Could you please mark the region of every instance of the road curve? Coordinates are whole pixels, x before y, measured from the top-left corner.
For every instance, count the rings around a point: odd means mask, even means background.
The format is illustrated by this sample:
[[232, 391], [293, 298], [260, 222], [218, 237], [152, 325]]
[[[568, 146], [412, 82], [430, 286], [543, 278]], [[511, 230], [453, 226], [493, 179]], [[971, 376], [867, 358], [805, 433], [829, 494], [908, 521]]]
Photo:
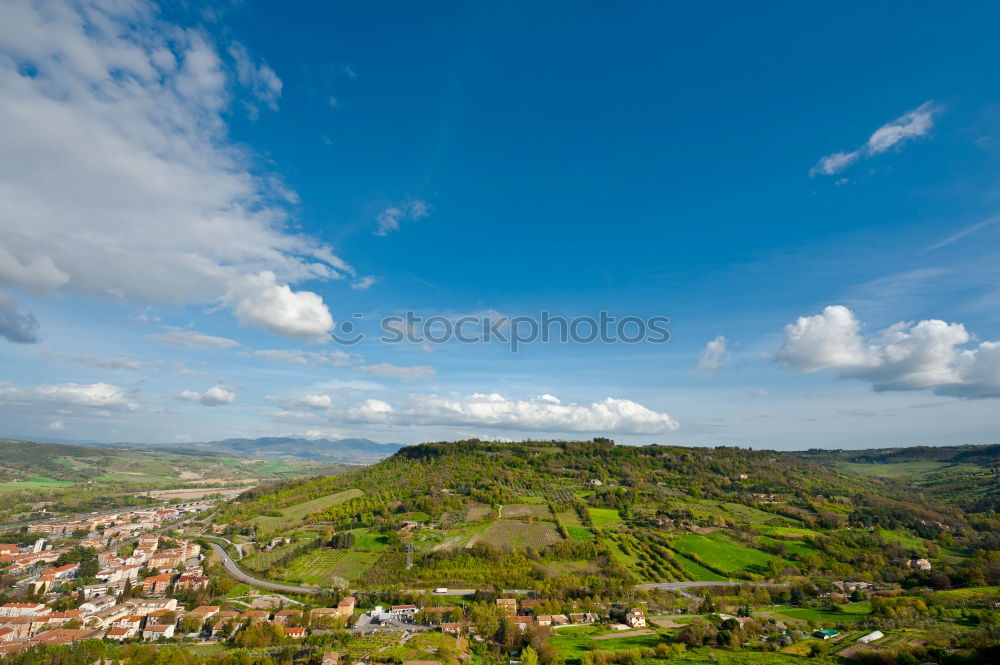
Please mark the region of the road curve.
[[[236, 579], [267, 589], [291, 593], [308, 594], [318, 593], [320, 589], [308, 587], [302, 587], [263, 580], [252, 576], [243, 571], [223, 548], [216, 543], [210, 543], [216, 553], [220, 557], [227, 572]], [[690, 588], [747, 584], [767, 588], [788, 587], [787, 583], [778, 584], [770, 583], [757, 583], [744, 580], [735, 580], [731, 581], [687, 581], [640, 584], [634, 586], [639, 590], [655, 590], [678, 591]], [[448, 589], [447, 591], [435, 594], [453, 596], [471, 595], [475, 593], [475, 589]], [[500, 593], [509, 594], [527, 594], [532, 592], [528, 589], [504, 589]], [[411, 593], [422, 593], [427, 590], [404, 590]], [[360, 593], [356, 589], [353, 593]]]
[[283, 591], [288, 593], [307, 594], [314, 594], [319, 592], [320, 590], [316, 588], [302, 587], [263, 580], [252, 576], [240, 569], [227, 552], [219, 545], [215, 543], [210, 543], [216, 554], [220, 557], [227, 572], [233, 577], [242, 581], [264, 588], [276, 591]]

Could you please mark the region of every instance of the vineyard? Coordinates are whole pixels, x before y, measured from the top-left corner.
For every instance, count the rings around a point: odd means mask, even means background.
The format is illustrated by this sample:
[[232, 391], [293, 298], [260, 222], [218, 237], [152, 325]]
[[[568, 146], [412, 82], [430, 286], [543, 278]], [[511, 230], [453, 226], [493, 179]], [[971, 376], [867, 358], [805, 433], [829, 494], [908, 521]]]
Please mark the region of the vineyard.
[[518, 548], [529, 547], [539, 550], [562, 540], [555, 525], [548, 522], [525, 522], [518, 520], [501, 519], [491, 524], [481, 538], [496, 548]]

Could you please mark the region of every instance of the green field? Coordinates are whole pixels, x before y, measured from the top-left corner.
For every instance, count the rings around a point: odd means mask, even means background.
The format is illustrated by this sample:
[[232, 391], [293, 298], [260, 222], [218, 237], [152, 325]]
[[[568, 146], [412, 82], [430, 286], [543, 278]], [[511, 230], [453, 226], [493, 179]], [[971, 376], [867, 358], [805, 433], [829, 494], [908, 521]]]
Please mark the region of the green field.
[[579, 516], [575, 510], [568, 510], [558, 514], [557, 518], [560, 524], [565, 527], [571, 539], [580, 542], [592, 542], [595, 538], [593, 533], [581, 523]]
[[867, 601], [842, 605], [842, 612], [832, 612], [809, 608], [801, 608], [786, 606], [776, 606], [768, 609], [784, 616], [803, 621], [813, 621], [823, 624], [836, 624], [856, 622], [862, 618], [871, 614], [871, 603]]
[[920, 479], [949, 465], [943, 462], [933, 461], [915, 461], [911, 462], [904, 462], [884, 464], [842, 462], [835, 464], [838, 469], [864, 476], [913, 480]]
[[684, 554], [693, 554], [710, 563], [722, 571], [731, 572], [738, 570], [747, 570], [759, 573], [765, 571], [771, 556], [764, 552], [731, 542], [717, 532], [708, 536], [689, 534], [676, 539], [673, 544], [676, 549]]
[[33, 475], [22, 481], [16, 481], [0, 483], [0, 492], [8, 492], [26, 490], [40, 490], [55, 489], [70, 486], [75, 484], [71, 482], [58, 480], [39, 475]]
[[619, 524], [622, 520], [617, 510], [600, 508], [587, 508], [594, 528], [602, 528]]
[[674, 555], [677, 560], [692, 579], [696, 581], [725, 581], [729, 579], [708, 569], [694, 561], [686, 557], [679, 555]]

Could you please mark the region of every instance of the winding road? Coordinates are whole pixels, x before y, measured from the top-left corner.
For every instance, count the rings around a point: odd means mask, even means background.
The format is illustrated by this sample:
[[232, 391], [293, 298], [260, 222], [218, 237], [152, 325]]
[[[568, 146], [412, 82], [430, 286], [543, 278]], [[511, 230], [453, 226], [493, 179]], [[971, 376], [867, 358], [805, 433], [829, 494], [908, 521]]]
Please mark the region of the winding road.
[[299, 594], [314, 594], [320, 591], [318, 588], [302, 587], [263, 580], [252, 576], [243, 571], [223, 548], [216, 543], [210, 543], [214, 551], [221, 559], [224, 567], [229, 574], [235, 578], [248, 583], [267, 589]]
[[[225, 550], [216, 543], [210, 543], [216, 554], [220, 557], [227, 572], [236, 579], [270, 590], [301, 594], [314, 594], [323, 590], [313, 587], [303, 587], [264, 580], [253, 576], [243, 571]], [[746, 583], [755, 586], [769, 588], [788, 587], [787, 583], [778, 584], [756, 583], [738, 580], [732, 581], [687, 581], [641, 584], [635, 585], [637, 590], [652, 590], [681, 591], [691, 588], [738, 585]], [[450, 589], [434, 595], [462, 596], [474, 594], [476, 589]], [[526, 594], [531, 593], [531, 589], [504, 589], [500, 593], [509, 594]], [[410, 592], [421, 593], [427, 590], [406, 590]]]

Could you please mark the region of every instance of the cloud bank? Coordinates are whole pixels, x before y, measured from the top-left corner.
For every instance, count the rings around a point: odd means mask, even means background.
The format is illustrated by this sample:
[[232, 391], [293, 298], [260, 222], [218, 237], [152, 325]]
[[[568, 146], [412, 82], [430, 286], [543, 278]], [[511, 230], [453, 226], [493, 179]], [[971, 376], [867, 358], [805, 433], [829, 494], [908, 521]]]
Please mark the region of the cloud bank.
[[771, 356], [775, 361], [787, 367], [807, 372], [831, 371], [841, 377], [869, 382], [875, 391], [929, 390], [933, 394], [966, 398], [1000, 398], [1000, 342], [985, 341], [971, 346], [972, 337], [961, 323], [948, 323], [935, 319], [916, 322], [899, 322], [873, 335], [863, 335], [860, 323], [851, 310], [843, 306], [828, 306], [818, 315], [803, 317], [785, 327], [783, 346]]

